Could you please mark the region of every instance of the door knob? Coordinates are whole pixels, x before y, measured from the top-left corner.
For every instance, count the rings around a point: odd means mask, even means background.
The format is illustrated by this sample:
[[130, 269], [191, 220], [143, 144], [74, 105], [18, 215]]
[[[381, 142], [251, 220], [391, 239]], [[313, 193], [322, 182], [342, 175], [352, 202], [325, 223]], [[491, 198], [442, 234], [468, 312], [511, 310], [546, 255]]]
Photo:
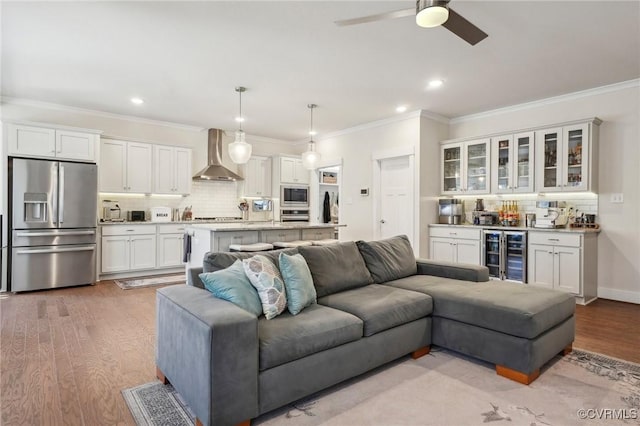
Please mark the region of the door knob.
[[383, 224], [387, 222], [383, 219], [381, 220], [380, 221], [381, 224]]

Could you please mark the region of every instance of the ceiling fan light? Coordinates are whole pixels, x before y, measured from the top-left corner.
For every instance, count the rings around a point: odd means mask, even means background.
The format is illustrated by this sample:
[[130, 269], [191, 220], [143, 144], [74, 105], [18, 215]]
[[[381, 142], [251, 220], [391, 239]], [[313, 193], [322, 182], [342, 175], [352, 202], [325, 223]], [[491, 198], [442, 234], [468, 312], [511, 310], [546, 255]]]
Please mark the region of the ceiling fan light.
[[252, 152], [252, 146], [245, 141], [245, 132], [240, 130], [235, 132], [235, 138], [234, 142], [230, 143], [228, 147], [229, 149], [229, 155], [232, 161], [237, 164], [243, 164], [247, 163], [251, 156]]
[[417, 5], [416, 22], [418, 26], [428, 28], [440, 26], [448, 20], [449, 15], [449, 11], [445, 1], [431, 0], [418, 0]]

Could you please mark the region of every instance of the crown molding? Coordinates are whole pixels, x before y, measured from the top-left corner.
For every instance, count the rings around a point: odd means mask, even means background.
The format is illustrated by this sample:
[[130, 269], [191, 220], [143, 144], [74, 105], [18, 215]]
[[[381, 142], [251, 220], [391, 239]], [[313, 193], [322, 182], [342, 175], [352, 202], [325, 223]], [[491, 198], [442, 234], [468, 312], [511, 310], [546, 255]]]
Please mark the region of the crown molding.
[[[324, 140], [336, 137], [354, 133], [395, 123], [419, 117], [421, 114], [421, 110], [417, 110], [411, 112], [400, 114], [396, 116], [366, 123], [352, 127], [328, 133], [316, 139], [320, 140]], [[300, 141], [296, 142], [295, 145], [305, 144], [310, 141], [306, 140], [304, 142]]]
[[131, 122], [167, 127], [183, 130], [198, 132], [205, 130], [207, 128], [165, 121], [149, 119], [128, 115], [112, 113], [84, 108], [75, 107], [30, 99], [1, 96], [0, 101], [3, 104], [23, 106], [27, 106], [52, 110], [66, 112], [80, 113], [104, 118], [124, 120]]
[[584, 90], [547, 98], [495, 109], [473, 114], [456, 117], [449, 120], [450, 124], [456, 124], [490, 117], [523, 110], [539, 107], [543, 107], [549, 105], [601, 94], [603, 94], [631, 88], [640, 87], [640, 78]]

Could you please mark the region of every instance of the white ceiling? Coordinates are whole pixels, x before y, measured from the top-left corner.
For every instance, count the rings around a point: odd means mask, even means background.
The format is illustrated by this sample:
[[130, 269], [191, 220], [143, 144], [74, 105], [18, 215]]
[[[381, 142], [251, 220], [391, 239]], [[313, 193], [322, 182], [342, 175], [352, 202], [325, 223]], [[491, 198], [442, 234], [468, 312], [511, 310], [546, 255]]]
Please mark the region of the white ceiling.
[[[505, 2], [452, 0], [451, 7], [490, 35], [474, 47], [443, 28], [425, 29], [417, 27], [412, 17], [348, 27], [336, 27], [332, 21], [414, 6], [414, 1], [304, 1], [166, 2], [2, 2], [2, 95], [198, 126], [234, 129], [239, 101], [233, 87], [243, 85], [249, 89], [242, 98], [247, 133], [294, 141], [305, 140], [309, 124], [308, 103], [319, 104], [313, 116], [319, 135], [394, 115], [396, 106], [403, 103], [411, 110], [424, 109], [450, 118], [628, 80], [640, 77], [640, 1]], [[443, 78], [446, 84], [438, 90], [424, 89], [431, 78]], [[141, 96], [147, 102], [139, 108], [128, 101], [133, 96]]]

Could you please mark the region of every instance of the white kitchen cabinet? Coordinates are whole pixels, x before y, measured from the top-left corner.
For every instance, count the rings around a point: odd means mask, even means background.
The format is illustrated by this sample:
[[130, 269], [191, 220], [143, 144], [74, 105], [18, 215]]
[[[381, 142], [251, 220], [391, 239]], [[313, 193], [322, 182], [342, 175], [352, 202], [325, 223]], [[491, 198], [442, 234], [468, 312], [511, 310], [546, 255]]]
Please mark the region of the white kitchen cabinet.
[[309, 241], [329, 239], [335, 239], [335, 228], [316, 228], [314, 229], [303, 229], [301, 232], [301, 240]]
[[309, 184], [310, 180], [310, 172], [304, 167], [301, 158], [285, 157], [279, 157], [280, 165], [280, 182], [283, 183]]
[[165, 268], [181, 266], [183, 263], [183, 255], [184, 233], [185, 229], [183, 225], [158, 225], [157, 239], [156, 243], [157, 247], [157, 268]]
[[138, 270], [151, 269], [156, 267], [156, 235], [134, 235], [130, 237], [130, 264], [129, 271]]
[[241, 195], [245, 197], [272, 197], [272, 159], [267, 157], [252, 156], [244, 167], [244, 177], [242, 193]]
[[441, 147], [441, 192], [444, 194], [485, 194], [490, 192], [490, 160], [489, 156], [490, 148], [490, 139], [480, 139], [478, 140], [443, 144]]
[[300, 240], [300, 230], [265, 230], [260, 232], [260, 242], [268, 243], [279, 242], [286, 242]]
[[114, 273], [148, 269], [152, 269], [156, 267], [156, 226], [152, 225], [111, 225], [102, 227], [101, 250], [101, 273]]
[[587, 303], [596, 298], [597, 294], [597, 233], [572, 234], [553, 232], [541, 232], [529, 231], [528, 260], [528, 283], [531, 285], [561, 290], [575, 295], [579, 303]]
[[600, 120], [595, 119], [588, 122], [579, 123], [558, 127], [540, 130], [536, 131], [536, 189], [540, 192], [581, 191], [597, 191], [597, 162], [594, 158], [593, 153], [597, 153], [598, 139], [598, 131]]
[[175, 194], [188, 195], [191, 191], [191, 150], [186, 148], [158, 145], [154, 145], [154, 188], [153, 192], [159, 194]]
[[534, 132], [525, 132], [527, 133], [512, 134], [491, 138], [491, 187], [494, 193], [529, 193], [534, 191]]
[[448, 227], [430, 227], [430, 259], [440, 261], [444, 261], [458, 263], [481, 264], [481, 235], [479, 229], [467, 229]]
[[17, 124], [8, 124], [8, 149], [9, 155], [35, 157], [54, 158], [64, 160], [74, 160], [95, 162], [95, 146], [99, 136], [94, 133]]
[[129, 236], [123, 235], [125, 236], [103, 236], [101, 240], [101, 273], [107, 273], [129, 271], [130, 260], [129, 249], [130, 249]]
[[259, 242], [259, 232], [257, 231], [216, 231], [212, 233], [213, 237], [213, 244], [212, 251], [218, 252], [229, 251], [229, 246], [232, 244], [253, 244]]
[[143, 143], [123, 141], [108, 139], [103, 139], [101, 146], [101, 157], [99, 170], [100, 180], [99, 187], [101, 192], [130, 193], [152, 193], [152, 145]]

